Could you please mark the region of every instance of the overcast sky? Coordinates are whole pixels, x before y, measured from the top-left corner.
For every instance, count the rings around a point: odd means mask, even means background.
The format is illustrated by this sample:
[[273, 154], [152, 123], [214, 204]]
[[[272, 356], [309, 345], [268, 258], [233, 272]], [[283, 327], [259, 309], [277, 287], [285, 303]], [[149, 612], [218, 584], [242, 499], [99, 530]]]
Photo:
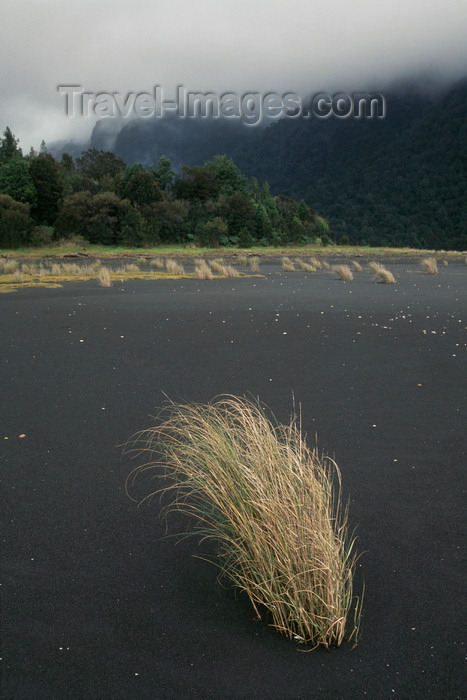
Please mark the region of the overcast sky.
[[136, 0], [0, 0], [0, 132], [8, 125], [19, 138], [24, 153], [32, 146], [38, 148], [42, 139], [50, 143], [61, 139], [89, 137], [92, 127], [91, 118], [65, 116], [65, 99], [57, 90], [58, 84], [79, 84], [89, 92], [152, 92], [154, 85], [161, 85], [168, 100], [179, 84], [192, 91], [284, 93], [293, 92], [302, 95], [337, 91], [382, 90], [395, 79], [426, 74], [445, 81], [459, 79], [467, 74], [467, 0]]

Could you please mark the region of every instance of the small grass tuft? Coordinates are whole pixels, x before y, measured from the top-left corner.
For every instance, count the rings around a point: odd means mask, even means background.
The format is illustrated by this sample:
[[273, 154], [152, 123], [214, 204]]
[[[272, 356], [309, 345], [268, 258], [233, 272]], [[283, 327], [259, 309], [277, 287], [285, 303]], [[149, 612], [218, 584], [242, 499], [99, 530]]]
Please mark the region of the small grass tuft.
[[363, 271], [363, 267], [362, 266], [358, 261], [354, 260], [352, 260], [352, 264], [355, 272], [361, 272]]
[[231, 265], [227, 265], [225, 266], [224, 267], [224, 273], [226, 277], [230, 277], [232, 278], [241, 276], [238, 270], [232, 266]]
[[213, 273], [211, 269], [207, 263], [203, 260], [198, 260], [195, 266], [195, 275], [197, 279], [202, 279], [204, 280], [213, 278]]
[[184, 269], [183, 265], [172, 259], [167, 259], [165, 262], [166, 271], [170, 274], [177, 275], [183, 275], [184, 273]]
[[318, 258], [314, 257], [313, 257], [309, 259], [309, 264], [313, 266], [316, 270], [319, 270], [323, 268], [323, 264], [322, 263]]
[[254, 256], [249, 259], [249, 265], [252, 273], [258, 273], [260, 269], [260, 260], [258, 256]]
[[220, 274], [218, 275], [226, 276], [226, 271], [225, 273], [226, 268], [222, 260], [218, 259], [215, 259], [209, 262], [212, 270], [215, 274]]
[[291, 259], [287, 257], [282, 257], [281, 261], [283, 270], [291, 272], [291, 271], [295, 271], [295, 266]]
[[104, 287], [112, 287], [112, 282], [111, 278], [110, 271], [107, 267], [102, 266], [98, 269], [97, 276], [99, 286]]
[[353, 273], [348, 265], [334, 265], [333, 270], [338, 276], [340, 280], [347, 281], [353, 281]]
[[393, 273], [386, 269], [384, 266], [380, 265], [374, 273], [374, 278], [376, 282], [386, 284], [394, 284], [396, 281]]
[[422, 258], [421, 263], [422, 267], [427, 274], [432, 275], [438, 275], [438, 268], [436, 258], [432, 257]]
[[[193, 522], [192, 534], [215, 541], [218, 546], [216, 561], [224, 575], [248, 595], [258, 617], [266, 613], [275, 628], [289, 638], [311, 646], [338, 647], [345, 639], [358, 641], [362, 600], [353, 595], [353, 578], [356, 562], [355, 539], [348, 534], [348, 509], [342, 507], [340, 472], [335, 462], [307, 446], [298, 420], [293, 416], [288, 425], [282, 425], [257, 402], [228, 395], [208, 404], [169, 405], [159, 416], [159, 425], [134, 435], [126, 449], [142, 456], [144, 463], [132, 471], [127, 480], [127, 494], [137, 487], [137, 477], [145, 472], [164, 478], [169, 484], [146, 496], [146, 500], [157, 494], [166, 502], [162, 514], [178, 511], [188, 514]], [[350, 631], [345, 628], [352, 610], [354, 615]]]

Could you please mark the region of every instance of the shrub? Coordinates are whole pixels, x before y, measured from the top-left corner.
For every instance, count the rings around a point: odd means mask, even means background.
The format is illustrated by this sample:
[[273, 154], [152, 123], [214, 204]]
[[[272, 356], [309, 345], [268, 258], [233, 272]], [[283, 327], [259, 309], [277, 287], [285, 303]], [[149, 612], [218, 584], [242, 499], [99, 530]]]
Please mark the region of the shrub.
[[53, 227], [49, 226], [42, 225], [40, 226], [35, 226], [32, 231], [31, 238], [31, 245], [40, 247], [41, 246], [48, 246], [53, 244], [54, 236], [54, 231]]
[[[213, 539], [218, 545], [217, 561], [223, 574], [247, 594], [258, 616], [267, 610], [276, 629], [290, 638], [315, 646], [339, 646], [345, 638], [347, 618], [352, 607], [355, 613], [349, 637], [357, 641], [361, 604], [353, 595], [353, 577], [356, 560], [354, 540], [347, 535], [347, 508], [342, 509], [340, 472], [334, 461], [308, 448], [296, 419], [292, 418], [288, 425], [280, 425], [273, 416], [269, 417], [259, 404], [240, 398], [227, 396], [207, 405], [171, 405], [161, 415], [161, 424], [133, 436], [127, 448], [142, 454], [144, 464], [132, 471], [127, 481], [127, 493], [132, 488], [139, 473], [150, 470], [168, 480], [169, 484], [155, 492], [169, 499], [162, 513], [181, 510], [193, 518], [193, 533], [204, 539]], [[164, 462], [150, 461], [163, 454]]]
[[432, 275], [438, 275], [438, 268], [436, 259], [433, 257], [428, 257], [421, 260], [421, 264], [426, 273]]
[[15, 248], [28, 243], [32, 226], [32, 220], [30, 216], [30, 208], [29, 204], [17, 201], [7, 194], [0, 194], [0, 248]]

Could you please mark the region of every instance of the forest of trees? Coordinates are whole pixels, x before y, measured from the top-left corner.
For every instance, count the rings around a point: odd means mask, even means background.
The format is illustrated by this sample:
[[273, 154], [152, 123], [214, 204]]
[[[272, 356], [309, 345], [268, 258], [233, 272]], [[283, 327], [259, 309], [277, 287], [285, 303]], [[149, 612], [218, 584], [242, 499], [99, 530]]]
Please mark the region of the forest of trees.
[[281, 120], [263, 131], [244, 148], [240, 144], [229, 153], [246, 175], [254, 172], [259, 181], [267, 176], [272, 191], [310, 202], [327, 219], [337, 241], [376, 246], [406, 246], [432, 249], [467, 250], [467, 79], [440, 94], [422, 95], [408, 85], [396, 92], [386, 95], [387, 115], [381, 120], [338, 119], [316, 120]]
[[322, 119], [282, 118], [264, 128], [243, 126], [235, 121], [217, 119], [187, 120], [172, 118], [149, 120], [135, 119], [126, 121], [115, 136], [113, 123], [103, 118], [96, 123], [89, 144], [62, 144], [52, 148], [56, 154], [68, 149], [77, 156], [89, 146], [110, 149], [129, 163], [155, 164], [161, 153], [166, 153], [178, 170], [181, 163], [192, 165], [212, 159], [217, 152], [230, 157], [246, 177], [256, 177], [260, 184], [267, 180], [273, 195], [280, 194], [304, 201], [328, 221], [334, 240], [354, 244], [409, 246], [417, 248], [467, 250], [467, 78], [456, 83], [428, 91], [424, 81], [395, 84], [390, 92], [385, 92], [386, 116], [381, 119]]
[[75, 159], [65, 151], [57, 161], [43, 142], [39, 153], [32, 150], [28, 155], [24, 155], [11, 129], [7, 127], [0, 142], [0, 248], [12, 248], [50, 244], [62, 239], [76, 238], [95, 244], [149, 247], [170, 243], [189, 244], [212, 247], [223, 246], [283, 245], [313, 242], [324, 245], [332, 242], [327, 222], [305, 203], [286, 196], [272, 196], [267, 181], [260, 186], [254, 177], [248, 180], [226, 155], [218, 155], [201, 166], [185, 166], [179, 176], [172, 169], [170, 160], [162, 154], [154, 168], [139, 164], [127, 165], [124, 160], [111, 152], [90, 148]]

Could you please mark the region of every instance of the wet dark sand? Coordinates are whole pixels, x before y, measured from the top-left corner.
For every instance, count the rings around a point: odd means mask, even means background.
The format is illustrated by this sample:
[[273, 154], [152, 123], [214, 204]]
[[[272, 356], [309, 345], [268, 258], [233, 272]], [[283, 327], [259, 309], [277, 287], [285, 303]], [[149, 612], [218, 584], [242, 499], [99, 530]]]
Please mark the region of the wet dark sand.
[[[264, 266], [265, 277], [211, 280], [131, 281], [101, 290], [94, 281], [66, 285], [61, 289], [28, 289], [0, 296], [2, 385], [1, 451], [2, 455], [2, 698], [14, 699], [287, 698], [452, 699], [464, 697], [465, 515], [467, 267], [459, 262], [442, 269], [436, 278], [419, 273], [409, 262], [388, 265], [397, 275], [397, 285], [374, 285], [369, 273], [357, 273], [353, 282], [343, 284], [328, 273], [283, 273], [277, 265]], [[356, 582], [363, 573], [366, 584], [362, 638], [358, 647], [306, 653], [255, 616], [247, 598], [217, 584], [217, 568], [190, 555], [204, 552], [194, 540], [164, 539], [156, 502], [139, 508], [125, 495], [124, 481], [133, 464], [118, 447], [138, 430], [149, 426], [166, 393], [172, 400], [207, 401], [220, 393], [253, 394], [267, 403], [280, 420], [287, 421], [294, 401], [302, 406], [304, 429], [341, 467], [345, 495], [350, 494], [350, 521], [358, 530], [361, 559]], [[174, 518], [170, 529], [184, 526]]]

